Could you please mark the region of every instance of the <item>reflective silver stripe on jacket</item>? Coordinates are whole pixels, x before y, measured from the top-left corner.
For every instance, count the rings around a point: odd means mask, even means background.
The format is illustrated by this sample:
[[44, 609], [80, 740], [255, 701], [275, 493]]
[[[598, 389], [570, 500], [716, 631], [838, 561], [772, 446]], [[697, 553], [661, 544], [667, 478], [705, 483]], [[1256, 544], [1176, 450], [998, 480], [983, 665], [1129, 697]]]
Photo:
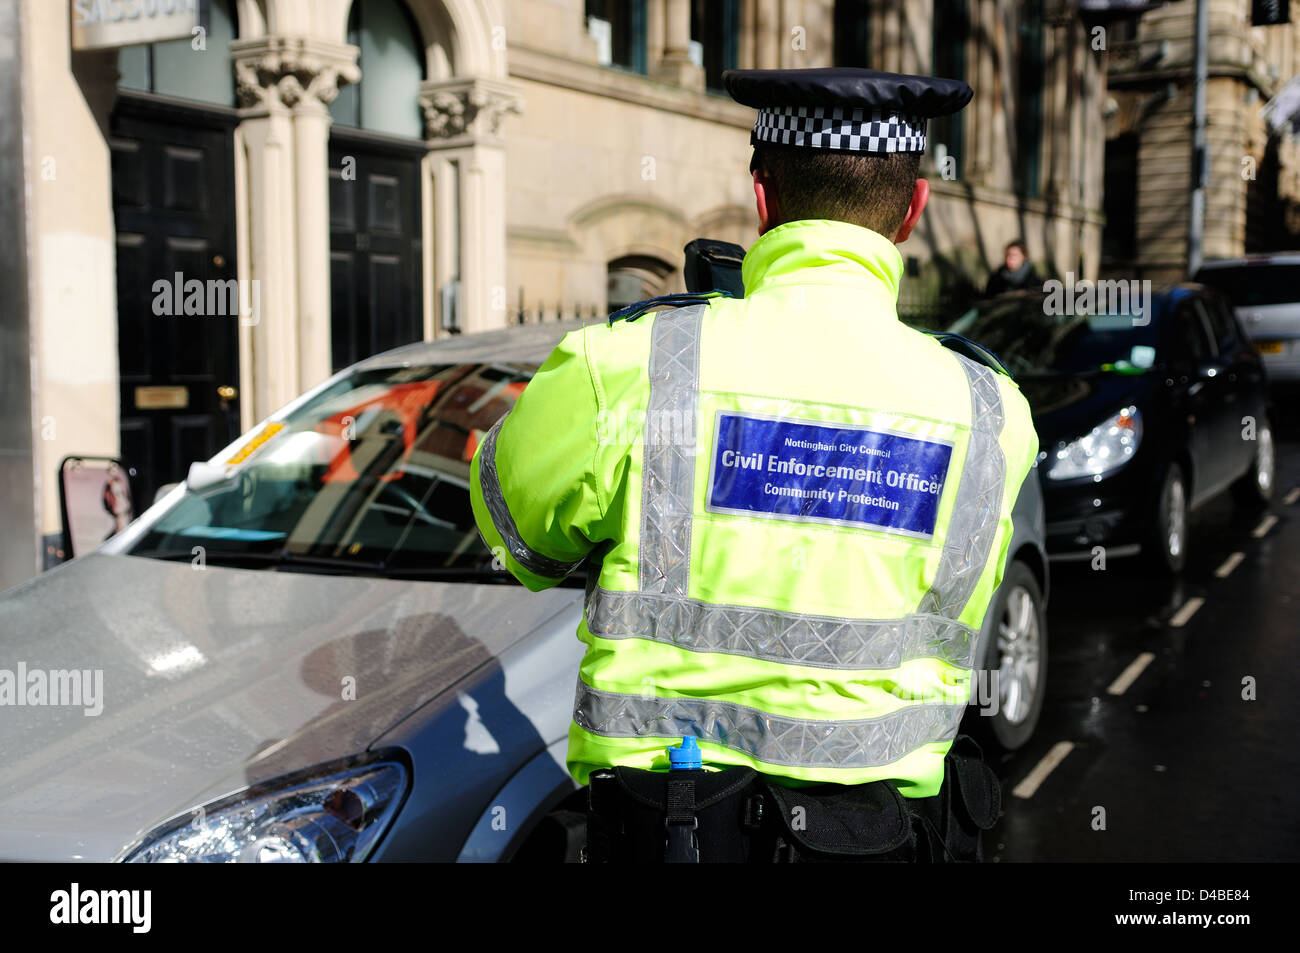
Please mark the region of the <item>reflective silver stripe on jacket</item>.
[[575, 723], [588, 732], [608, 737], [651, 737], [668, 739], [689, 736], [738, 751], [767, 764], [797, 767], [871, 768], [892, 764], [925, 744], [954, 738], [966, 704], [915, 704], [876, 718], [838, 721], [802, 719], [772, 715], [749, 707], [710, 699], [673, 699], [607, 692], [595, 689], [578, 680], [574, 717]]
[[524, 568], [530, 572], [546, 578], [560, 579], [572, 572], [582, 561], [562, 562], [535, 551], [524, 542], [510, 512], [501, 487], [495, 461], [497, 435], [508, 413], [492, 426], [486, 436], [480, 453], [479, 472], [482, 495], [494, 526], [504, 542], [511, 556]]
[[937, 658], [964, 669], [974, 667], [975, 630], [954, 620], [918, 613], [897, 619], [875, 620], [818, 616], [778, 610], [715, 604], [661, 593], [623, 592], [594, 588], [588, 601], [586, 620], [589, 632], [604, 639], [644, 638], [697, 652], [711, 652], [807, 666], [851, 670], [875, 669], [890, 670], [917, 658]]
[[660, 312], [654, 318], [649, 366], [649, 396], [643, 442], [641, 529], [639, 540], [639, 580], [642, 591], [686, 596], [688, 589], [694, 481], [694, 454], [696, 438], [700, 339], [704, 303]]
[[940, 561], [933, 584], [920, 601], [918, 611], [955, 619], [961, 615], [985, 569], [998, 527], [1005, 480], [1005, 460], [998, 440], [1005, 421], [996, 373], [989, 368], [953, 352], [967, 377], [971, 398], [971, 431], [956, 498]]

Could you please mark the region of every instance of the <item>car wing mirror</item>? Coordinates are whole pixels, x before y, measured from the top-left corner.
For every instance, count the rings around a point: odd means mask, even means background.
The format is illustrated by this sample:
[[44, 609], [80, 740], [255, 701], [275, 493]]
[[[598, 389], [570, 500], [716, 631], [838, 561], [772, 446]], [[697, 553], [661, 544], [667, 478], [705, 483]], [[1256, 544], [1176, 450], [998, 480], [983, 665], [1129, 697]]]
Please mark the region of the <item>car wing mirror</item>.
[[63, 557], [69, 559], [87, 553], [126, 527], [135, 517], [131, 485], [135, 471], [116, 458], [68, 456], [59, 465], [59, 488], [62, 525]]

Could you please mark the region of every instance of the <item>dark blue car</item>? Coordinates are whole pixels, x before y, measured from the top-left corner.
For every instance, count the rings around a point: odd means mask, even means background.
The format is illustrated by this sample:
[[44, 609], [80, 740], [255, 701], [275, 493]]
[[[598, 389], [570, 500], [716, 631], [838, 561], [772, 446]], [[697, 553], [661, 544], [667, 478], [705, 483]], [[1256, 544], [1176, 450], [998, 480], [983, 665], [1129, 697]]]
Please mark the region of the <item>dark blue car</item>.
[[1247, 507], [1267, 504], [1274, 487], [1274, 448], [1264, 368], [1224, 297], [1206, 286], [1183, 283], [1114, 308], [1115, 295], [1093, 294], [1093, 313], [1079, 314], [1075, 303], [1037, 291], [1011, 294], [983, 301], [948, 328], [993, 351], [1010, 370], [1030, 404], [1041, 443], [1039, 474], [1044, 488], [1049, 553], [1087, 555], [1100, 545], [1112, 557], [1141, 551], [1159, 569], [1176, 573], [1186, 564], [1188, 513], [1228, 488]]

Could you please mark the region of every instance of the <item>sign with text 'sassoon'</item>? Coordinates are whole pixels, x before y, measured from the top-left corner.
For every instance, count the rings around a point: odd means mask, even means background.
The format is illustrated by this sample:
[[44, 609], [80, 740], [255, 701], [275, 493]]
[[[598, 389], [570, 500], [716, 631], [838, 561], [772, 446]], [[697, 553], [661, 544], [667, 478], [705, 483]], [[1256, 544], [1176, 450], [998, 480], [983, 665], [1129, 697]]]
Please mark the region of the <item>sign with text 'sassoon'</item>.
[[71, 0], [71, 45], [74, 50], [92, 50], [179, 39], [189, 39], [199, 21], [199, 0]]

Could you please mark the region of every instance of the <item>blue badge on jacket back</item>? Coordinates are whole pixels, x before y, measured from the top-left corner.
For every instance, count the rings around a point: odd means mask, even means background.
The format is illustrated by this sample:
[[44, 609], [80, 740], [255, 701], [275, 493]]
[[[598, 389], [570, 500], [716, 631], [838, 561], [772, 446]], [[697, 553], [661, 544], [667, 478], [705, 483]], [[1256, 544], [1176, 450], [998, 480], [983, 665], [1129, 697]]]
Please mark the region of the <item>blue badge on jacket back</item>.
[[706, 511], [858, 526], [920, 537], [932, 537], [952, 451], [951, 443], [862, 427], [825, 425], [754, 416], [719, 413], [717, 423]]

